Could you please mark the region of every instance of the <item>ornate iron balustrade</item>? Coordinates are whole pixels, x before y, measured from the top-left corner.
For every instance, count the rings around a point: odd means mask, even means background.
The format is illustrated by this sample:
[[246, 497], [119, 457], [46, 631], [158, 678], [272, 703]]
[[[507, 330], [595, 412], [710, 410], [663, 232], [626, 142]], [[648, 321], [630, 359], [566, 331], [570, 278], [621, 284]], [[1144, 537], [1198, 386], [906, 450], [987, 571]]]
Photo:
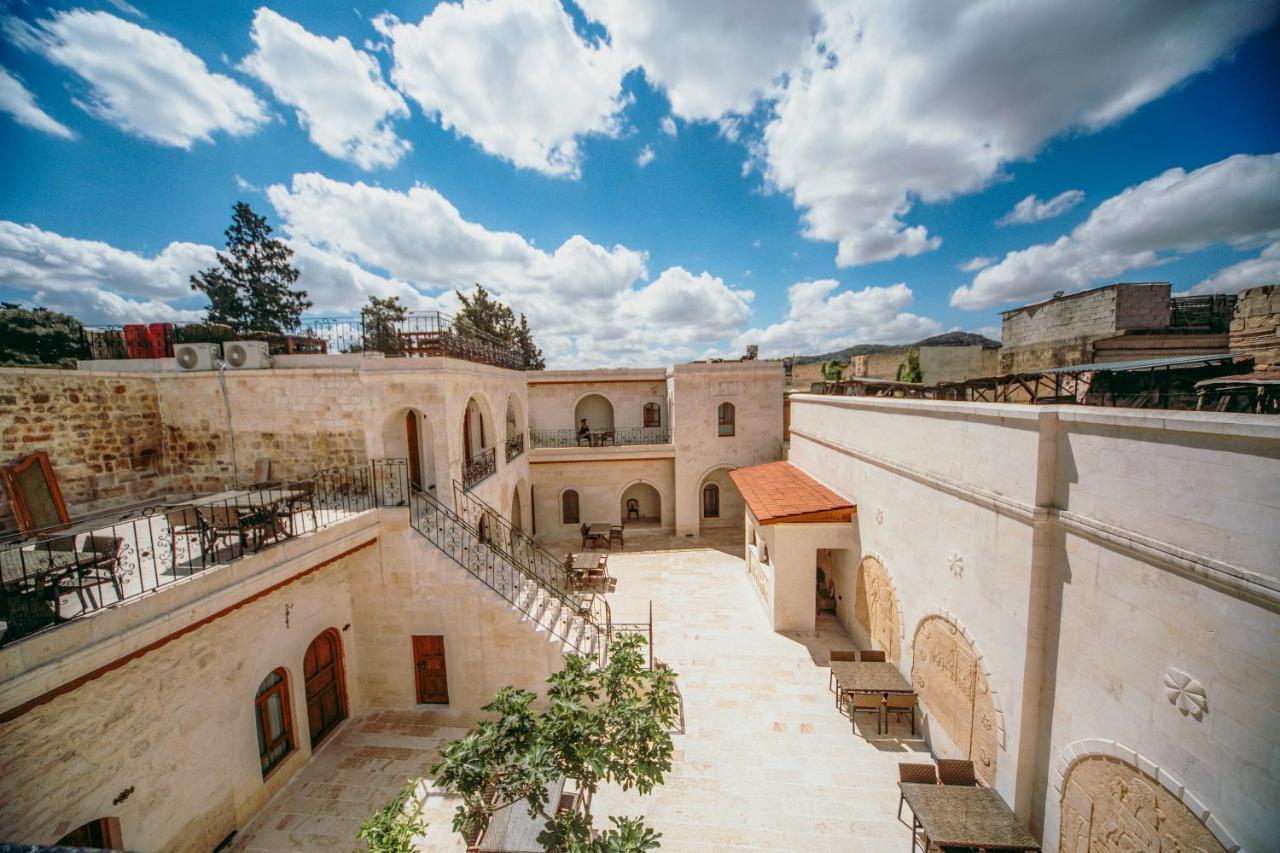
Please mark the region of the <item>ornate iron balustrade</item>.
[[0, 542], [0, 645], [134, 598], [213, 567], [227, 563], [299, 535], [330, 526], [374, 507], [408, 505], [407, 460], [391, 459], [317, 471], [305, 477], [266, 486], [156, 503], [117, 514], [77, 520], [71, 524], [25, 533]]
[[584, 435], [573, 429], [530, 430], [533, 448], [559, 448], [582, 447], [659, 445], [671, 443], [671, 432], [669, 427], [625, 427], [606, 430], [593, 430]]
[[463, 462], [462, 481], [465, 488], [469, 489], [496, 472], [496, 455], [494, 447], [490, 447], [483, 450]]
[[507, 463], [521, 455], [524, 451], [524, 436], [522, 432], [508, 438], [506, 442], [506, 452], [505, 456]]
[[[424, 491], [411, 486], [410, 522], [412, 527], [439, 548], [444, 554], [560, 640], [572, 646], [580, 653], [602, 656], [607, 652], [608, 606], [603, 596], [574, 594], [562, 592], [524, 569], [514, 558], [510, 549], [504, 549], [487, 523], [474, 526]], [[547, 617], [546, 602], [538, 599], [538, 590], [561, 607], [553, 619]]]

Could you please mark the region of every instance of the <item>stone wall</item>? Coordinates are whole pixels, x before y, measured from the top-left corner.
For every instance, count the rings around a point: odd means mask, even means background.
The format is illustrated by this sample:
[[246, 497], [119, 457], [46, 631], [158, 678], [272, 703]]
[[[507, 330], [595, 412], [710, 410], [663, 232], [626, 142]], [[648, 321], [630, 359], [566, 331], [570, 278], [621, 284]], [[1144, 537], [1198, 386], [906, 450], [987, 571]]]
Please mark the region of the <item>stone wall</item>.
[[591, 371], [545, 371], [529, 378], [529, 405], [530, 419], [535, 430], [576, 429], [575, 404], [583, 397], [590, 394], [603, 396], [612, 406], [614, 428], [643, 427], [643, 406], [648, 403], [657, 403], [660, 408], [660, 426], [669, 427], [671, 423], [667, 404], [666, 371], [662, 369], [610, 369]]
[[[927, 384], [957, 381], [970, 378], [995, 375], [999, 366], [1000, 349], [988, 349], [981, 346], [926, 346], [918, 348], [923, 382]], [[910, 347], [898, 347], [890, 350], [854, 357], [848, 375], [890, 380], [895, 380], [899, 368], [906, 360]]]
[[[1115, 755], [1157, 773], [1214, 819], [1206, 826], [1248, 849], [1265, 849], [1280, 830], [1280, 816], [1268, 805], [1280, 787], [1273, 756], [1280, 740], [1271, 710], [1280, 702], [1280, 571], [1274, 483], [1280, 478], [1280, 425], [1267, 416], [1169, 412], [1154, 420], [1149, 412], [794, 395], [791, 462], [858, 502], [857, 525], [863, 555], [875, 554], [895, 590], [905, 631], [901, 667], [912, 671], [921, 624], [942, 618], [964, 636], [992, 698], [995, 786], [1054, 851], [1059, 837], [1062, 776], [1084, 740], [1108, 744]], [[935, 755], [971, 757], [966, 729], [924, 695], [924, 725]], [[861, 592], [845, 573], [836, 571], [838, 594], [856, 599]]]
[[[675, 513], [675, 482], [673, 461], [669, 458], [646, 458], [642, 448], [619, 448], [633, 452], [613, 458], [599, 458], [586, 461], [543, 462], [541, 452], [531, 465], [537, 534], [541, 537], [572, 537], [581, 523], [606, 522], [617, 524], [623, 521], [622, 495], [626, 488], [638, 482], [648, 483], [658, 491], [661, 505], [661, 527], [669, 532], [673, 528]], [[562, 521], [561, 496], [567, 488], [577, 491], [579, 498], [580, 524], [566, 524]]]
[[[156, 389], [151, 378], [128, 375], [91, 375], [73, 371], [0, 368], [0, 460], [9, 461], [41, 449], [47, 452], [67, 507], [73, 515], [159, 496], [170, 489]], [[13, 513], [6, 496], [0, 492], [0, 528], [13, 527]]]
[[1256, 370], [1273, 369], [1280, 365], [1280, 285], [1272, 285], [1245, 289], [1238, 294], [1236, 306], [1230, 328], [1230, 352], [1253, 356]]

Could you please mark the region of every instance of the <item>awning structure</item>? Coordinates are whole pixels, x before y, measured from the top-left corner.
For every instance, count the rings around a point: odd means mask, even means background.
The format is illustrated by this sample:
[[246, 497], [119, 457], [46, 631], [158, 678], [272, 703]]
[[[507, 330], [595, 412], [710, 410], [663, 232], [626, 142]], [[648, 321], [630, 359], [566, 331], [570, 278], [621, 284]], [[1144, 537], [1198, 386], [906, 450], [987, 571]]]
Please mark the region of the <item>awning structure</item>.
[[815, 480], [791, 463], [782, 461], [731, 470], [729, 475], [737, 486], [750, 510], [760, 524], [765, 525], [781, 523], [816, 523], [850, 521], [856, 511], [856, 505]]

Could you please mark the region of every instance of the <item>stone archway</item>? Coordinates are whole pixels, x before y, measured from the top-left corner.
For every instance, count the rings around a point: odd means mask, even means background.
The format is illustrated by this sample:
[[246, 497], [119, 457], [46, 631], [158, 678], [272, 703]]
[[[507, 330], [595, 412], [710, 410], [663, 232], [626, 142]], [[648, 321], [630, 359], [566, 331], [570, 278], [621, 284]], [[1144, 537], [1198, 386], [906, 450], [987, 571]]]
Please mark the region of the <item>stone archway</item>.
[[1002, 727], [982, 659], [967, 633], [950, 617], [936, 614], [925, 616], [918, 625], [913, 640], [912, 683], [932, 725], [942, 730], [960, 754], [973, 761], [978, 777], [988, 785], [994, 785]]
[[887, 571], [880, 559], [871, 554], [863, 558], [858, 567], [855, 591], [855, 618], [867, 632], [873, 644], [884, 650], [889, 661], [899, 663], [901, 655], [902, 622], [899, 604]]
[[1082, 756], [1071, 765], [1062, 785], [1059, 837], [1059, 850], [1063, 853], [1126, 853], [1130, 851], [1184, 851], [1188, 853], [1225, 853], [1228, 849], [1209, 827], [1197, 817], [1182, 799], [1181, 792], [1176, 793], [1128, 762], [1110, 755], [1092, 754]]

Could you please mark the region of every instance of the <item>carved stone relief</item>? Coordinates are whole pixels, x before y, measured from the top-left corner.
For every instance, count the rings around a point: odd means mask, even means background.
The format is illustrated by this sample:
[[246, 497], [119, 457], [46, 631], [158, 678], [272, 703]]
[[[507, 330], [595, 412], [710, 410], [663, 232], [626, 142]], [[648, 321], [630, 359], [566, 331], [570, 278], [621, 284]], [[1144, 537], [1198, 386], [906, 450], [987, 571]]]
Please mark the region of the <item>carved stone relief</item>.
[[855, 598], [855, 616], [868, 633], [875, 645], [884, 650], [889, 661], [896, 663], [900, 660], [900, 640], [902, 633], [900, 610], [886, 571], [882, 563], [874, 555], [863, 558], [858, 568]]
[[1088, 756], [1073, 764], [1065, 783], [1061, 805], [1060, 851], [1073, 853], [1225, 853], [1225, 849], [1206, 826], [1172, 793], [1134, 767], [1117, 759], [1101, 756]]
[[952, 551], [948, 557], [948, 567], [950, 572], [953, 576], [958, 578], [963, 576], [964, 572], [964, 561], [962, 556], [957, 552]]
[[1199, 682], [1186, 673], [1170, 666], [1162, 680], [1168, 700], [1185, 716], [1189, 715], [1198, 720], [1202, 719], [1208, 708], [1206, 692]]
[[998, 734], [993, 700], [976, 651], [957, 625], [940, 616], [930, 616], [922, 620], [917, 630], [913, 645], [912, 683], [933, 724], [942, 728], [959, 750], [973, 761], [978, 775], [985, 783], [995, 784]]

